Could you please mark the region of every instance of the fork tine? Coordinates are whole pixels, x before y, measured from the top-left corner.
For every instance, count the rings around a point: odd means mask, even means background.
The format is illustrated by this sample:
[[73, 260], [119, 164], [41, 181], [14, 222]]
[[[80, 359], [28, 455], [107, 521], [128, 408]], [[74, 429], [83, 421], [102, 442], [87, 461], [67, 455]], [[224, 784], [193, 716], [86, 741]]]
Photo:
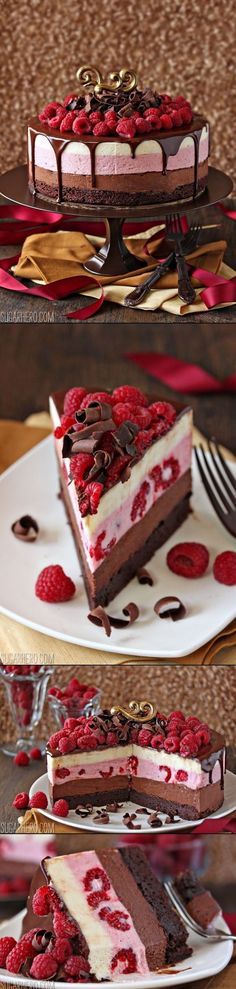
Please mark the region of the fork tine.
[[212, 444], [208, 441], [208, 447], [215, 469], [223, 484], [226, 492], [228, 496], [231, 500], [234, 507], [236, 506], [236, 494], [233, 493], [228, 484], [228, 482], [220, 466], [212, 448]]
[[[212, 470], [211, 464], [210, 464], [205, 451], [201, 444], [200, 447], [204, 462], [209, 476], [212, 482], [213, 487], [213, 491], [215, 489], [219, 497], [223, 503], [227, 511], [229, 512], [233, 509], [229, 502], [224, 491], [219, 484]], [[214, 464], [214, 459], [212, 456], [212, 458]]]
[[222, 523], [225, 524], [225, 515], [222, 509], [220, 508], [219, 503], [215, 497], [211, 487], [205, 474], [197, 448], [195, 446], [194, 450], [199, 472], [204, 486], [217, 515]]
[[223, 468], [235, 491], [236, 491], [236, 480], [233, 475], [232, 472], [229, 467], [227, 462], [225, 460], [218, 444], [214, 438], [214, 443], [216, 448], [219, 459]]

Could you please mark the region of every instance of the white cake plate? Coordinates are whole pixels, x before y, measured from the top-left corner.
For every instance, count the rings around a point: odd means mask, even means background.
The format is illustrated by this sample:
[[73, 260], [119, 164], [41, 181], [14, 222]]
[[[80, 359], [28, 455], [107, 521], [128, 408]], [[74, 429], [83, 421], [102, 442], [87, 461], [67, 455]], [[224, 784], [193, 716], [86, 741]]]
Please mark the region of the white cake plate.
[[[215, 556], [223, 550], [235, 550], [235, 542], [218, 520], [203, 488], [193, 456], [193, 486], [192, 511], [185, 522], [153, 557], [147, 566], [153, 578], [153, 586], [141, 586], [135, 577], [107, 608], [108, 615], [122, 617], [122, 609], [133, 600], [140, 609], [139, 619], [132, 625], [124, 629], [112, 629], [111, 637], [107, 639], [103, 629], [91, 624], [87, 617], [89, 610], [83, 579], [70, 528], [66, 518], [63, 503], [58, 497], [59, 484], [52, 437], [48, 437], [11, 466], [0, 478], [0, 507], [1, 523], [0, 546], [0, 612], [31, 628], [61, 640], [110, 653], [147, 658], [177, 659], [185, 656], [202, 646], [229, 624], [236, 616], [236, 586], [225, 586], [215, 581], [212, 570]], [[183, 540], [198, 541], [206, 544], [210, 552], [210, 563], [207, 573], [200, 579], [188, 580], [171, 573], [166, 564], [166, 555], [171, 546]], [[50, 564], [60, 564], [76, 585], [76, 594], [71, 601], [61, 604], [50, 604], [40, 601], [34, 594], [35, 581], [41, 569]], [[179, 597], [186, 606], [186, 615], [183, 620], [176, 622], [159, 619], [154, 612], [154, 604], [161, 596], [172, 595]], [[36, 542], [25, 544], [14, 537], [11, 530], [12, 523], [26, 513], [32, 515], [39, 525], [40, 533]], [[236, 473], [236, 465], [231, 464], [231, 469]]]
[[[101, 982], [102, 989], [120, 989], [122, 984], [122, 989], [160, 989], [175, 985], [191, 984], [195, 981], [209, 978], [221, 971], [229, 964], [233, 951], [233, 943], [230, 939], [217, 943], [208, 941], [190, 932], [188, 943], [192, 949], [192, 955], [184, 961], [144, 977], [131, 975], [117, 982]], [[56, 985], [62, 989], [68, 989], [68, 982], [54, 982], [50, 980], [36, 980], [19, 975], [11, 974], [0, 968], [0, 985], [10, 984], [10, 986], [29, 987], [29, 989], [56, 989]], [[25, 911], [21, 912], [0, 926], [0, 937], [8, 936], [20, 939]], [[222, 918], [217, 918], [217, 927], [230, 934], [228, 927]], [[84, 989], [94, 989], [94, 982], [83, 982]], [[81, 989], [81, 983], [74, 983], [75, 989]]]
[[[143, 814], [139, 805], [126, 801], [122, 804], [122, 808], [115, 813], [109, 812], [110, 821], [106, 825], [93, 821], [97, 811], [102, 809], [97, 807], [86, 818], [72, 810], [66, 818], [56, 816], [50, 808], [49, 783], [47, 773], [45, 773], [34, 782], [30, 790], [30, 798], [39, 791], [45, 793], [48, 799], [48, 809], [39, 811], [43, 816], [55, 822], [68, 825], [72, 827], [87, 831], [127, 835], [136, 833], [137, 839], [141, 833], [149, 834], [151, 839], [152, 834], [160, 834], [197, 827], [203, 819], [191, 821], [181, 819], [176, 816], [175, 821], [170, 824], [164, 823], [168, 815], [158, 811], [158, 816], [163, 822], [162, 826], [149, 827], [147, 823], [147, 815]], [[225, 780], [224, 803], [215, 813], [211, 814], [211, 818], [218, 819], [232, 814], [236, 809], [236, 775], [226, 770]], [[130, 814], [137, 813], [134, 825], [141, 825], [141, 829], [137, 831], [130, 831], [123, 822], [123, 816], [126, 812]]]

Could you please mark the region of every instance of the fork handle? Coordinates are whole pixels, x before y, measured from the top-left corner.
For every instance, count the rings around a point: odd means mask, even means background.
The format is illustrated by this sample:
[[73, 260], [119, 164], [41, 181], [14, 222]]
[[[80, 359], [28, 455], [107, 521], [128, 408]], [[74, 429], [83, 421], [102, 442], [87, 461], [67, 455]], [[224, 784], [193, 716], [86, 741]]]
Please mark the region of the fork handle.
[[158, 264], [148, 277], [142, 284], [137, 286], [131, 293], [129, 293], [125, 300], [125, 305], [127, 306], [134, 307], [140, 303], [148, 292], [150, 288], [152, 288], [160, 278], [168, 272], [172, 265], [175, 256], [173, 251], [164, 262]]
[[188, 268], [184, 257], [181, 253], [177, 251], [175, 256], [178, 276], [178, 293], [181, 299], [185, 301], [189, 304], [193, 303], [196, 297], [195, 291], [191, 283], [190, 277], [188, 272]]

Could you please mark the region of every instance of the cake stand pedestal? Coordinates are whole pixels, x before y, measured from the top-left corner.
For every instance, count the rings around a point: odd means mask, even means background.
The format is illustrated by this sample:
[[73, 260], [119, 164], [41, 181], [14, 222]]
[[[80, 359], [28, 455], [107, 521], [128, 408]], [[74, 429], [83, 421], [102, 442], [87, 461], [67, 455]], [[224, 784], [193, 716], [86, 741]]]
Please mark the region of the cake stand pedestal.
[[193, 201], [181, 201], [173, 203], [143, 205], [126, 207], [73, 204], [53, 202], [31, 194], [28, 187], [27, 166], [19, 166], [0, 177], [0, 194], [11, 203], [26, 206], [34, 209], [56, 213], [78, 220], [104, 220], [106, 239], [102, 247], [84, 266], [87, 271], [96, 275], [102, 274], [107, 276], [127, 274], [127, 271], [137, 271], [146, 266], [146, 262], [129, 252], [125, 244], [122, 231], [125, 220], [164, 220], [167, 215], [174, 212], [180, 213], [188, 213], [201, 208], [217, 204], [231, 193], [233, 186], [233, 182], [227, 174], [213, 167], [209, 167], [207, 190]]

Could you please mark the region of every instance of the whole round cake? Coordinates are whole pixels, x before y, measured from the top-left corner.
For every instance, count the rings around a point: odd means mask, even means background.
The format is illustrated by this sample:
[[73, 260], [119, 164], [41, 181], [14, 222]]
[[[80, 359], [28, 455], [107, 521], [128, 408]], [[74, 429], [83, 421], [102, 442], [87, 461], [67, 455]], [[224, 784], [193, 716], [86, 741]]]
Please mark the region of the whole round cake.
[[137, 87], [135, 74], [126, 69], [111, 73], [107, 79], [93, 66], [82, 66], [77, 73], [79, 85], [77, 91], [66, 96], [63, 101], [53, 100], [28, 124], [28, 163], [29, 185], [31, 193], [58, 202], [127, 206], [144, 204], [191, 201], [203, 192], [207, 183], [209, 148], [209, 126], [205, 117], [194, 112], [185, 96], [172, 96], [147, 88], [142, 90]]

